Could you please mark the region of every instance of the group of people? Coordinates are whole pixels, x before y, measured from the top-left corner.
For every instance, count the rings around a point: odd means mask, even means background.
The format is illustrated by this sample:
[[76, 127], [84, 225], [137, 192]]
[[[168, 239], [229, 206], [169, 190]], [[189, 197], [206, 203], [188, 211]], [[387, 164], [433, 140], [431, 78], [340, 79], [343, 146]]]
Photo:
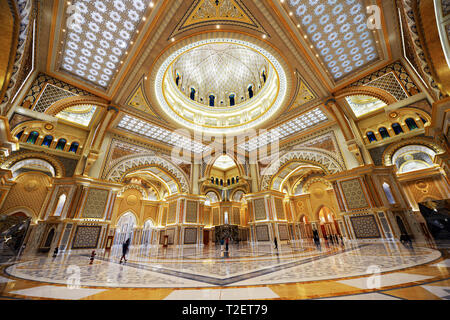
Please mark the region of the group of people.
[[[324, 237], [325, 243], [327, 246], [329, 242], [330, 243], [333, 245], [344, 245], [344, 243], [342, 235], [334, 234], [329, 234], [331, 235], [325, 235]], [[313, 240], [317, 248], [320, 249], [321, 246], [319, 233], [317, 230], [313, 230]]]

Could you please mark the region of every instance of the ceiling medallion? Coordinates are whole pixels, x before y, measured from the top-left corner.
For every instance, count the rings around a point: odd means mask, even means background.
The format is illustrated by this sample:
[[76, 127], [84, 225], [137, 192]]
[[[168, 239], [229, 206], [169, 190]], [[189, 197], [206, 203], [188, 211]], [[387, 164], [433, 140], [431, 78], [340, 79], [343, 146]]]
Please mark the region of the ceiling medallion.
[[388, 115], [392, 118], [397, 118], [398, 117], [398, 113], [396, 112], [392, 112]]
[[179, 49], [166, 58], [157, 72], [155, 80], [155, 92], [159, 105], [166, 114], [180, 125], [201, 132], [212, 134], [234, 134], [258, 126], [273, 116], [283, 103], [287, 93], [287, 79], [286, 74], [279, 61], [270, 53], [257, 45], [246, 41], [227, 38], [217, 38], [194, 42]]

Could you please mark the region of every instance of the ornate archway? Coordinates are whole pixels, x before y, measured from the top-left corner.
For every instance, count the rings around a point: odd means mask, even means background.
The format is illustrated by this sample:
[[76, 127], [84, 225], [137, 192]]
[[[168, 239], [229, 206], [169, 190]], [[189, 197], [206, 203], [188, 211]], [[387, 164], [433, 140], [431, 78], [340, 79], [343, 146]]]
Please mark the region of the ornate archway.
[[133, 155], [124, 157], [106, 173], [105, 178], [108, 181], [121, 182], [126, 175], [135, 171], [148, 169], [153, 174], [161, 178], [168, 186], [171, 193], [190, 193], [189, 179], [181, 169], [166, 159], [156, 156], [148, 154], [142, 154], [140, 155]]
[[345, 169], [345, 165], [335, 158], [330, 152], [319, 149], [311, 148], [300, 148], [285, 154], [278, 159], [274, 160], [262, 173], [261, 190], [276, 189], [281, 186], [281, 181], [276, 181], [292, 162], [298, 163], [298, 165], [302, 164], [307, 165], [312, 165], [322, 169], [327, 174], [332, 174], [346, 170]]

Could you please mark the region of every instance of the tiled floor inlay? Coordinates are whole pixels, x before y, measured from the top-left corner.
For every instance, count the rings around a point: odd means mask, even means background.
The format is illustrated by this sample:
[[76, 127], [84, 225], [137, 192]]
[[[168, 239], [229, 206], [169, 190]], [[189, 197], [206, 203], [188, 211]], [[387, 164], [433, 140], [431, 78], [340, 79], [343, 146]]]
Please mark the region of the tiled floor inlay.
[[89, 255], [77, 252], [60, 255], [56, 258], [46, 257], [37, 257], [16, 263], [5, 269], [6, 275], [16, 278], [55, 284], [66, 285], [74, 270], [79, 274], [79, 285], [84, 286], [130, 288], [173, 288], [258, 285], [316, 281], [368, 275], [369, 268], [377, 267], [379, 272], [388, 272], [412, 267], [431, 262], [441, 257], [441, 253], [436, 250], [416, 246], [414, 250], [409, 250], [397, 243], [373, 243], [348, 244], [344, 247], [338, 246], [323, 246], [321, 252], [309, 243], [298, 243], [280, 246], [277, 251], [270, 244], [253, 246], [249, 245], [231, 246], [229, 257], [224, 257], [219, 247], [211, 246], [207, 248], [195, 247], [181, 249], [173, 248], [166, 249], [141, 247], [132, 249], [127, 263], [119, 265], [120, 250], [114, 250], [108, 254], [99, 253], [93, 265], [89, 265]]

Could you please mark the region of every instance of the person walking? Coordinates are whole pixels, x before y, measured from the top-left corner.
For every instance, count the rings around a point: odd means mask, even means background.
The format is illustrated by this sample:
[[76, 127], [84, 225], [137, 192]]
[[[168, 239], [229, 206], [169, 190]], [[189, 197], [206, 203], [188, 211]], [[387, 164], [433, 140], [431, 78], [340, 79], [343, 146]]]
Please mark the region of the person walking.
[[275, 249], [278, 249], [277, 239], [275, 236], [274, 241]]
[[122, 252], [123, 254], [120, 260], [120, 263], [122, 263], [122, 260], [126, 260], [124, 261], [127, 262], [126, 255], [128, 252], [130, 243], [130, 239], [127, 239], [125, 243], [123, 243], [122, 248]]

